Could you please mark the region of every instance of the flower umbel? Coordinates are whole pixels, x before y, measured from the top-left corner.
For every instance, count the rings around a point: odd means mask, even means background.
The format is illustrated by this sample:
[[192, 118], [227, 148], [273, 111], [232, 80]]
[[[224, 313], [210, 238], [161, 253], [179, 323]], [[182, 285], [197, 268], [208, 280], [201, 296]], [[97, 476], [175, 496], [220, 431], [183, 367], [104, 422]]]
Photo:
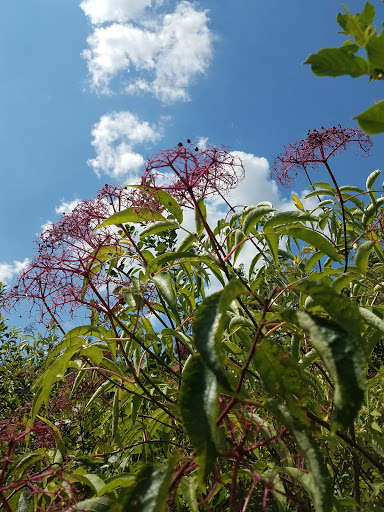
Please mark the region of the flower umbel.
[[142, 176], [142, 184], [158, 189], [165, 190], [177, 199], [182, 206], [194, 208], [193, 195], [195, 200], [216, 194], [224, 195], [237, 186], [244, 176], [244, 169], [241, 160], [229, 152], [226, 147], [219, 147], [210, 146], [202, 150], [192, 144], [185, 146], [180, 143], [173, 148], [165, 150], [151, 158], [148, 162]]
[[308, 168], [316, 168], [322, 163], [327, 162], [330, 157], [347, 149], [347, 145], [352, 143], [356, 144], [356, 153], [362, 153], [367, 156], [372, 145], [370, 137], [359, 129], [351, 128], [343, 128], [339, 125], [327, 129], [323, 127], [319, 130], [309, 131], [307, 138], [290, 144], [285, 148], [283, 153], [276, 158], [272, 166], [272, 177], [276, 179], [282, 185], [286, 187], [291, 186], [295, 178], [299, 172]]

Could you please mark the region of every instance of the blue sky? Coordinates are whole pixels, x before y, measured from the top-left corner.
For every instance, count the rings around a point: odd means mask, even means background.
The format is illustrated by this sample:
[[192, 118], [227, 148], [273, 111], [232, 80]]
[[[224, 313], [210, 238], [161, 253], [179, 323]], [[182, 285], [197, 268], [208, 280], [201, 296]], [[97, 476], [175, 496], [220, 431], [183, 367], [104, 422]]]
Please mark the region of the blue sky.
[[[278, 207], [294, 191], [300, 194], [307, 184], [300, 180], [290, 192], [278, 191], [268, 179], [268, 166], [290, 141], [303, 138], [309, 129], [332, 125], [355, 126], [351, 118], [383, 97], [381, 83], [349, 78], [317, 78], [302, 63], [308, 55], [323, 47], [340, 45], [344, 41], [335, 18], [344, 3], [335, 0], [287, 2], [280, 0], [203, 0], [196, 2], [161, 0], [14, 0], [2, 3], [0, 21], [0, 125], [2, 190], [0, 206], [0, 279], [11, 284], [26, 258], [34, 258], [33, 240], [47, 222], [52, 221], [75, 200], [93, 197], [95, 191], [110, 182], [127, 183], [133, 181], [146, 157], [181, 140], [207, 138], [209, 143], [227, 146], [244, 154], [247, 180], [234, 199], [245, 202], [273, 201]], [[370, 171], [383, 167], [384, 148], [382, 135], [375, 137], [371, 158], [354, 159], [353, 151], [336, 158], [333, 165], [341, 184], [363, 184]], [[362, 9], [363, 1], [347, 0], [352, 13]], [[376, 0], [378, 25], [384, 17], [383, 3]]]

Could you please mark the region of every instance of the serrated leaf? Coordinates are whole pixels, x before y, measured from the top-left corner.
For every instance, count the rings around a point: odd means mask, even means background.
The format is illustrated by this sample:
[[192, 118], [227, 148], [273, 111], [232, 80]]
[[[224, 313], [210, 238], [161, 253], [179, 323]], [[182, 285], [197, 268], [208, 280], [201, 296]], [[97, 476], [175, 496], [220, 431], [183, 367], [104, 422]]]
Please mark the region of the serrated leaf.
[[356, 252], [354, 259], [354, 263], [358, 270], [360, 272], [365, 275], [368, 269], [369, 257], [376, 243], [375, 241], [366, 241], [361, 244]]
[[321, 234], [315, 231], [305, 227], [290, 227], [285, 232], [287, 235], [306, 242], [315, 247], [320, 251], [324, 253], [335, 261], [341, 263], [342, 261], [341, 257], [334, 246]]
[[140, 238], [144, 238], [148, 236], [164, 232], [164, 231], [176, 229], [180, 226], [177, 222], [165, 220], [166, 221], [159, 221], [149, 225], [143, 229], [140, 233]]
[[195, 337], [195, 342], [204, 362], [216, 376], [221, 385], [226, 388], [230, 387], [227, 375], [225, 371], [222, 363], [224, 356], [222, 344], [222, 334], [224, 327], [225, 314], [231, 302], [246, 290], [240, 280], [234, 279], [220, 292], [218, 292], [206, 298], [197, 310], [196, 316], [193, 325], [193, 329]]
[[260, 206], [258, 207], [252, 207], [245, 217], [243, 223], [243, 231], [247, 236], [260, 219], [265, 215], [276, 210], [268, 206]]
[[[284, 470], [296, 481], [303, 487], [310, 496], [313, 502], [315, 508], [315, 512], [328, 512], [332, 510], [333, 492], [328, 471], [322, 459], [318, 449], [312, 438], [304, 431], [301, 432], [295, 425], [292, 424], [293, 434], [303, 452], [306, 463], [309, 467], [308, 474], [295, 467], [285, 467]], [[288, 417], [287, 422], [292, 423]], [[286, 413], [283, 417], [286, 417]]]
[[105, 226], [125, 224], [126, 223], [134, 223], [150, 221], [165, 221], [166, 219], [158, 212], [145, 207], [131, 207], [124, 210], [115, 213], [102, 222], [96, 229], [96, 230], [101, 228]]
[[356, 56], [351, 52], [351, 48], [345, 47], [338, 48], [326, 48], [322, 49], [316, 54], [310, 55], [304, 63], [305, 64], [310, 64], [313, 73], [318, 76], [321, 77], [327, 76], [336, 77], [344, 75], [349, 75], [353, 77], [359, 77], [369, 73], [369, 64], [363, 57]]
[[172, 461], [166, 466], [146, 466], [137, 474], [135, 484], [125, 489], [123, 489], [119, 496], [119, 502], [123, 504], [123, 510], [131, 512], [165, 512], [166, 510], [169, 487], [171, 481], [173, 469]]
[[324, 365], [328, 371], [334, 383], [334, 404], [332, 430], [348, 428], [354, 420], [364, 399], [365, 385], [365, 367], [366, 361], [362, 339], [358, 334], [352, 335], [337, 324], [321, 317], [314, 316], [302, 311], [287, 310], [281, 314], [282, 318], [300, 326], [304, 331], [309, 333], [311, 343], [318, 353]]
[[384, 131], [384, 100], [381, 100], [365, 111], [354, 118], [358, 121], [360, 128], [368, 134], [371, 135], [375, 135], [380, 133]]
[[201, 480], [205, 479], [210, 469], [211, 465], [217, 457], [216, 440], [216, 422], [218, 411], [218, 384], [215, 376], [202, 361], [202, 356], [197, 355], [190, 358], [184, 368], [181, 385], [179, 403], [182, 420], [183, 425], [199, 458], [200, 472], [199, 470]]
[[199, 508], [197, 502], [196, 492], [197, 486], [197, 481], [194, 474], [191, 476], [187, 476], [181, 479], [180, 483], [180, 487], [183, 497], [187, 503], [188, 506], [191, 512], [199, 512]]
[[253, 364], [260, 376], [267, 391], [271, 398], [275, 398], [279, 397], [287, 401], [290, 405], [291, 413], [294, 409], [297, 416], [304, 413], [300, 411], [300, 406], [297, 401], [297, 397], [304, 399], [307, 393], [306, 387], [303, 387], [301, 380], [300, 370], [294, 358], [285, 349], [269, 339], [265, 339], [258, 345], [253, 358]]

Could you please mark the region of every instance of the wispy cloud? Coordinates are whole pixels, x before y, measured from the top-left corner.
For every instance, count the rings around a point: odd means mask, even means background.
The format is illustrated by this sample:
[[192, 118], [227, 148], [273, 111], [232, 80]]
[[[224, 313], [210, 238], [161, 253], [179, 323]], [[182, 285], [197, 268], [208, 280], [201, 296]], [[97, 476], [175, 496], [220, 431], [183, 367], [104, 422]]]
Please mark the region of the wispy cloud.
[[103, 173], [118, 180], [123, 180], [129, 178], [131, 182], [137, 175], [144, 162], [144, 157], [133, 148], [145, 143], [153, 143], [161, 138], [161, 130], [158, 126], [152, 125], [145, 121], [141, 121], [138, 117], [130, 112], [119, 112], [105, 115], [101, 117], [99, 122], [94, 125], [92, 132], [93, 139], [92, 144], [96, 151], [96, 158], [88, 160], [88, 163], [94, 170], [99, 177]]
[[[85, 1], [81, 4], [83, 9], [93, 22], [100, 22], [108, 20], [119, 20], [107, 26], [96, 26], [87, 40], [89, 48], [83, 51], [83, 57], [87, 60], [91, 84], [94, 89], [102, 93], [111, 93], [111, 80], [118, 76], [127, 82], [125, 91], [129, 93], [150, 93], [164, 102], [185, 101], [189, 99], [188, 88], [196, 76], [205, 73], [213, 54], [213, 36], [209, 28], [207, 12], [197, 10], [192, 3], [185, 1], [180, 2], [173, 13], [163, 15], [157, 14], [143, 25], [120, 22], [130, 18], [133, 12], [139, 12], [153, 3], [149, 1], [125, 2], [131, 6], [123, 8], [123, 1], [115, 1], [107, 8], [107, 2]], [[132, 79], [128, 81], [128, 75], [133, 71]]]
[[58, 214], [67, 214], [71, 213], [76, 206], [80, 203], [80, 199], [75, 199], [72, 201], [68, 202], [63, 199], [58, 207], [55, 208], [55, 212]]

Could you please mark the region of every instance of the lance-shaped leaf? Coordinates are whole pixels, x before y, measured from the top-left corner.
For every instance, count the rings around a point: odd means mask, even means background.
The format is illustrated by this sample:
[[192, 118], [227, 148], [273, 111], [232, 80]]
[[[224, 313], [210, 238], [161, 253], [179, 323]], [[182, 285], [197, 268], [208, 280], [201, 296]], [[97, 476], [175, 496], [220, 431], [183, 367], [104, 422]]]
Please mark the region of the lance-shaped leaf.
[[362, 274], [366, 274], [368, 269], [369, 257], [376, 243], [375, 241], [366, 241], [360, 245], [355, 255], [354, 262], [357, 268]]
[[218, 292], [206, 298], [198, 309], [193, 326], [193, 330], [195, 335], [195, 342], [204, 362], [216, 376], [221, 385], [226, 388], [230, 388], [228, 377], [223, 365], [224, 355], [222, 340], [222, 335], [224, 328], [225, 315], [232, 301], [245, 291], [245, 286], [237, 279], [232, 281], [220, 292]]
[[246, 235], [250, 233], [253, 228], [259, 221], [263, 216], [271, 212], [275, 211], [275, 209], [268, 206], [268, 205], [254, 207], [249, 211], [244, 219], [243, 226], [243, 230]]
[[317, 232], [313, 230], [309, 229], [305, 227], [291, 227], [285, 230], [285, 232], [287, 235], [306, 242], [317, 248], [320, 251], [324, 253], [335, 261], [341, 263], [342, 261], [341, 257], [337, 250], [324, 236]]
[[69, 509], [75, 511], [94, 512], [123, 512], [122, 506], [115, 501], [109, 498], [103, 496], [89, 499], [79, 502]]
[[316, 443], [312, 436], [308, 425], [293, 415], [289, 409], [278, 400], [269, 400], [267, 406], [282, 424], [288, 429], [295, 439], [304, 458], [309, 477], [308, 483], [309, 485], [308, 490], [313, 502], [314, 507], [316, 512], [329, 512], [332, 508], [332, 500], [333, 492], [331, 482], [327, 468], [321, 456], [320, 452]]
[[179, 314], [177, 304], [177, 300], [176, 293], [171, 274], [168, 272], [161, 272], [152, 277], [152, 280], [155, 284], [161, 297], [163, 298], [169, 307], [175, 317], [175, 318], [179, 319]]
[[119, 496], [119, 501], [122, 505], [123, 510], [128, 512], [165, 512], [167, 509], [167, 499], [173, 471], [173, 467], [176, 459], [172, 457], [167, 466], [146, 466], [137, 474], [135, 484], [122, 490]]
[[133, 223], [149, 221], [165, 221], [166, 219], [158, 212], [145, 207], [131, 207], [129, 208], [115, 213], [108, 218], [99, 225], [96, 230], [102, 227], [112, 225], [118, 225], [128, 223]]
[[296, 222], [303, 222], [310, 221], [314, 222], [318, 220], [318, 217], [308, 212], [294, 211], [287, 211], [283, 212], [280, 212], [275, 215], [271, 217], [265, 222], [264, 227], [264, 231], [268, 232], [269, 228], [281, 225], [287, 225], [292, 224]]
[[365, 355], [360, 333], [354, 335], [342, 328], [336, 323], [324, 318], [313, 316], [304, 311], [297, 311], [289, 310], [282, 313], [282, 318], [299, 326], [310, 335], [312, 344], [320, 356], [334, 383], [334, 405], [332, 430], [348, 428], [355, 418], [364, 399], [365, 385]]
[[217, 455], [216, 442], [216, 422], [218, 411], [218, 383], [215, 376], [202, 361], [202, 356], [196, 355], [188, 360], [183, 371], [179, 403], [182, 420], [183, 425], [199, 458], [200, 472], [201, 481], [205, 479]]
[[179, 223], [172, 221], [165, 220], [167, 221], [159, 221], [149, 225], [140, 232], [140, 238], [144, 238], [148, 236], [160, 233], [169, 230], [175, 229], [179, 227]]

